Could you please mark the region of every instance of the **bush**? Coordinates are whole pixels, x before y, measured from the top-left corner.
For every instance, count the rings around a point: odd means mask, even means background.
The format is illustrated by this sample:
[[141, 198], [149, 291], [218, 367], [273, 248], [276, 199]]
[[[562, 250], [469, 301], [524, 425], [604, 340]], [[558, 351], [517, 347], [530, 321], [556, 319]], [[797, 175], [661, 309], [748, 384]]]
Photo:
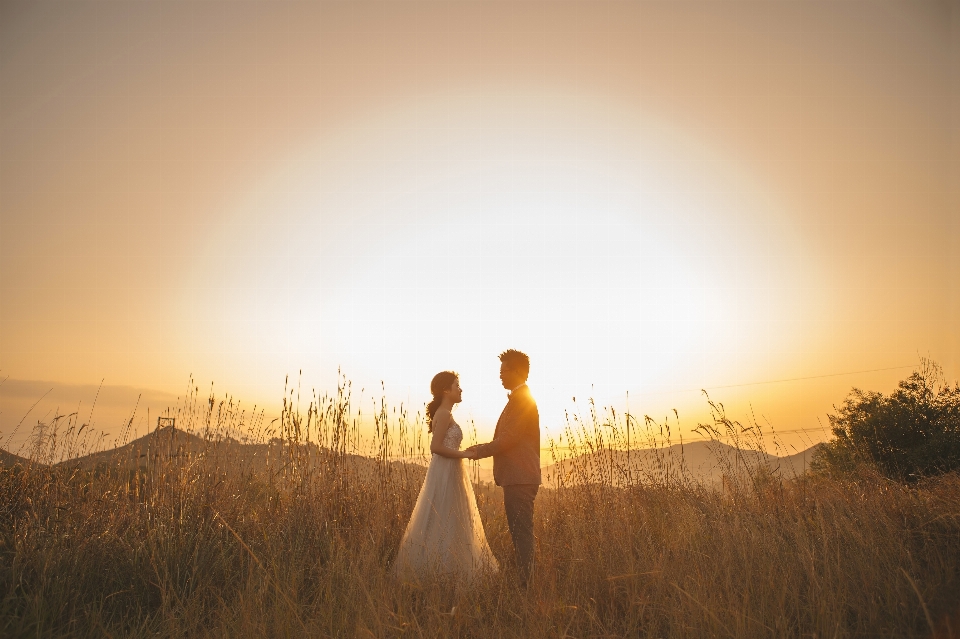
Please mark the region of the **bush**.
[[930, 360], [922, 358], [920, 366], [889, 395], [853, 388], [835, 415], [828, 415], [835, 439], [821, 446], [812, 464], [813, 470], [835, 474], [846, 474], [863, 465], [870, 465], [889, 478], [905, 482], [914, 482], [922, 477], [936, 475], [960, 469], [960, 385], [949, 386], [944, 380], [942, 368]]

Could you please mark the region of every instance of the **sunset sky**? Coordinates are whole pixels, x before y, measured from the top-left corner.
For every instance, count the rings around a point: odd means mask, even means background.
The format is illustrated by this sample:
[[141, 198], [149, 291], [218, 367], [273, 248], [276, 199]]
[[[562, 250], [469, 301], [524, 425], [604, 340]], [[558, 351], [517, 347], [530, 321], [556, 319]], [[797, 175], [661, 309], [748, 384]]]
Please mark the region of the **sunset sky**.
[[84, 421], [102, 379], [104, 390], [93, 418], [98, 428], [115, 432], [143, 393], [138, 420], [176, 403], [190, 379], [276, 413], [287, 374], [321, 393], [335, 386], [338, 368], [366, 394], [421, 408], [434, 372], [459, 370], [464, 393], [459, 421], [475, 420], [481, 438], [489, 437], [504, 400], [496, 354], [510, 347], [528, 352], [545, 434], [559, 434], [565, 412], [592, 395], [598, 402], [661, 418], [677, 409], [684, 434], [707, 416], [703, 387], [739, 420], [753, 414], [798, 448], [823, 439], [826, 415], [854, 385], [887, 392], [925, 355], [941, 363], [950, 381], [960, 377], [960, 4], [952, 1], [390, 2], [29, 2], [0, 1], [0, 381], [0, 444], [16, 450], [35, 421], [80, 408]]

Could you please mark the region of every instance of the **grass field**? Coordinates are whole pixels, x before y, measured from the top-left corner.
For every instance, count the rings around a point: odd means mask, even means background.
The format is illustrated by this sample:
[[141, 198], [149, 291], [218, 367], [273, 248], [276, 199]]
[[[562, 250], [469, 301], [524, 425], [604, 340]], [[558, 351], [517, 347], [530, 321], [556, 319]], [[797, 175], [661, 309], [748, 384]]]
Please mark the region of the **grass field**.
[[[469, 587], [442, 579], [416, 585], [396, 583], [388, 570], [419, 490], [423, 467], [403, 462], [423, 451], [426, 433], [417, 420], [382, 404], [374, 416], [376, 435], [362, 439], [347, 384], [331, 397], [316, 398], [302, 414], [289, 396], [281, 420], [271, 424], [216, 400], [185, 402], [177, 422], [202, 437], [203, 446], [188, 448], [154, 444], [135, 458], [100, 456], [94, 465], [64, 459], [85, 450], [82, 430], [67, 418], [36, 433], [29, 463], [0, 468], [0, 635], [7, 637], [196, 636], [741, 637], [960, 637], [960, 478], [952, 474], [907, 488], [868, 472], [843, 479], [816, 476], [785, 480], [763, 469], [731, 473], [721, 490], [703, 487], [669, 462], [638, 472], [591, 462], [539, 495], [536, 512], [537, 574], [529, 591], [519, 590], [509, 559], [512, 549], [498, 489], [488, 484], [477, 486], [478, 501], [490, 545], [504, 565], [501, 574]], [[567, 429], [567, 456], [622, 450], [628, 432], [643, 445], [667, 445], [656, 425], [632, 423], [630, 417], [593, 413]], [[239, 461], [229, 445], [241, 440], [258, 446], [252, 456]], [[718, 413], [714, 428], [751, 433]], [[619, 482], [599, 481], [610, 473], [622, 473]]]

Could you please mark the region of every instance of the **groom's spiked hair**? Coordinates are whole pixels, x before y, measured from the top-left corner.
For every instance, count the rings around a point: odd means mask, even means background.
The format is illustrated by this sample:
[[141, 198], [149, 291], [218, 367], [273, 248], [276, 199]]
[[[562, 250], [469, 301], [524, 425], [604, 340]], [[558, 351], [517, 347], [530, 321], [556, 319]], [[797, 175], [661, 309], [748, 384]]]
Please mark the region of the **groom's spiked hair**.
[[509, 349], [498, 355], [501, 363], [523, 375], [525, 381], [529, 374], [530, 364], [529, 357], [523, 352], [513, 349]]

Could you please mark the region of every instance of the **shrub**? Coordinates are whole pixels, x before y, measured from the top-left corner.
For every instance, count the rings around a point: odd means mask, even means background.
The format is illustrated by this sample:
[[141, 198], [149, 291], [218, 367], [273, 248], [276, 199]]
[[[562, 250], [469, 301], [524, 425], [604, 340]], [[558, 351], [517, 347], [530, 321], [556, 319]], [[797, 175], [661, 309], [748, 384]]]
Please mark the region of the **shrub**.
[[863, 465], [871, 465], [888, 478], [911, 483], [921, 478], [960, 469], [960, 385], [945, 384], [942, 368], [930, 359], [922, 359], [920, 366], [889, 395], [853, 388], [835, 414], [828, 415], [835, 439], [821, 446], [812, 464], [814, 471], [846, 474]]

